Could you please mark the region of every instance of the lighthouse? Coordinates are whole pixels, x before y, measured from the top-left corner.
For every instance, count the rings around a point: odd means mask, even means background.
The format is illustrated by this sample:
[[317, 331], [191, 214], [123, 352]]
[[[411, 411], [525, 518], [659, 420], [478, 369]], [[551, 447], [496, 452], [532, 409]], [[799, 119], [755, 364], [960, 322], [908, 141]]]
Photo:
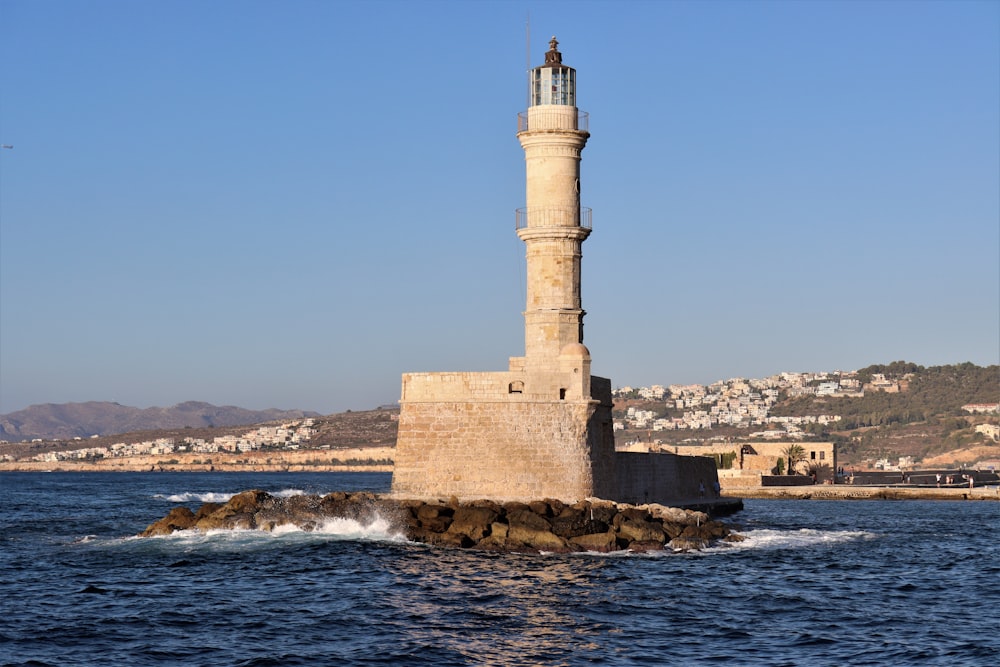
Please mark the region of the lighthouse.
[[588, 140], [587, 115], [576, 108], [576, 71], [563, 63], [556, 38], [552, 37], [543, 63], [529, 72], [530, 107], [519, 115], [518, 138], [525, 154], [526, 186], [526, 206], [516, 212], [516, 232], [526, 245], [527, 291], [525, 317], [525, 357], [533, 366], [554, 368], [559, 353], [583, 342], [583, 311], [581, 299], [581, 245], [591, 232], [591, 210], [580, 206], [580, 170], [581, 154]]
[[529, 71], [529, 108], [518, 116], [517, 138], [525, 154], [525, 206], [516, 210], [515, 232], [525, 245], [527, 274], [524, 316], [524, 356], [510, 357], [506, 372], [415, 372], [403, 374], [392, 489], [396, 497], [514, 500], [553, 498], [571, 502], [594, 496], [624, 502], [662, 502], [695, 495], [699, 484], [716, 480], [714, 462], [706, 458], [614, 451], [611, 379], [591, 375], [591, 353], [583, 343], [581, 280], [582, 245], [591, 233], [591, 210], [580, 205], [580, 157], [589, 137], [587, 115], [577, 109], [577, 72], [564, 63], [554, 36], [542, 64]]

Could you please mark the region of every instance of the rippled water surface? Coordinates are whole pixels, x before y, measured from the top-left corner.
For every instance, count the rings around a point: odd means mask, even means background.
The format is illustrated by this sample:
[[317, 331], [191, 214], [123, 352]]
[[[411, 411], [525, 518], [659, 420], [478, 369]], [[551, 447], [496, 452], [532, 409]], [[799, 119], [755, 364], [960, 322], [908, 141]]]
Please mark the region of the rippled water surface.
[[1000, 504], [993, 502], [853, 501], [747, 501], [745, 511], [730, 520], [742, 525], [747, 541], [694, 555], [501, 555], [425, 547], [388, 533], [385, 526], [333, 521], [314, 533], [231, 531], [142, 539], [131, 537], [179, 503], [195, 508], [253, 487], [284, 495], [349, 490], [387, 490], [388, 474], [0, 473], [0, 665], [677, 665], [700, 664], [785, 665], [1000, 665]]

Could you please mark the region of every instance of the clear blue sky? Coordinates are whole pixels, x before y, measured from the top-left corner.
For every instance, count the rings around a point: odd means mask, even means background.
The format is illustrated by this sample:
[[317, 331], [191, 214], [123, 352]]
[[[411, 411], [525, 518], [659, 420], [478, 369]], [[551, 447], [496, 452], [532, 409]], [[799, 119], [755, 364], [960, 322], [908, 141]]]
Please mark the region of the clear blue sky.
[[524, 157], [515, 137], [517, 113], [525, 108], [525, 20], [530, 10], [531, 65], [540, 64], [549, 36], [558, 35], [565, 62], [578, 70], [579, 106], [590, 113], [591, 136], [582, 165], [583, 203], [593, 208], [594, 232], [584, 245], [585, 341], [594, 356], [593, 369], [616, 386], [706, 382], [737, 376], [761, 377], [784, 371], [851, 369], [903, 359], [925, 365], [998, 362], [1000, 355], [1000, 2], [459, 2], [179, 1], [175, 2], [0, 0], [0, 141], [15, 148], [0, 150], [0, 414], [38, 403], [107, 400], [145, 408], [195, 400], [253, 408], [366, 409], [398, 400], [401, 372], [502, 369], [523, 350], [524, 260], [513, 211], [524, 204]]

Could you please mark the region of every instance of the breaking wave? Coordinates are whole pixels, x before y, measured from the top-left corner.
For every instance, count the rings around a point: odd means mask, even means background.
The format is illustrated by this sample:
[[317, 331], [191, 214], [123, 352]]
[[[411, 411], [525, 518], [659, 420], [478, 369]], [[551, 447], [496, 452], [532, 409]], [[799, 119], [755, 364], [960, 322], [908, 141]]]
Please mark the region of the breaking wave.
[[[171, 502], [182, 503], [190, 502], [194, 501], [204, 503], [208, 502], [219, 503], [224, 503], [229, 501], [237, 492], [224, 493], [214, 492], [184, 492], [170, 495], [158, 494], [154, 495], [154, 498]], [[273, 496], [283, 498], [306, 494], [305, 490], [290, 488], [268, 493]]]
[[866, 531], [837, 531], [809, 529], [797, 530], [758, 529], [740, 532], [745, 539], [739, 542], [730, 542], [704, 550], [709, 553], [716, 553], [734, 550], [780, 550], [828, 546], [864, 540], [876, 539], [878, 534]]
[[148, 538], [127, 538], [131, 540], [157, 540], [180, 544], [187, 548], [202, 546], [222, 549], [271, 545], [307, 543], [330, 541], [346, 541], [408, 543], [405, 535], [385, 519], [379, 517], [367, 525], [347, 518], [330, 518], [309, 529], [304, 529], [294, 524], [282, 524], [269, 531], [257, 529], [215, 529], [207, 531], [191, 530], [176, 531], [170, 534]]

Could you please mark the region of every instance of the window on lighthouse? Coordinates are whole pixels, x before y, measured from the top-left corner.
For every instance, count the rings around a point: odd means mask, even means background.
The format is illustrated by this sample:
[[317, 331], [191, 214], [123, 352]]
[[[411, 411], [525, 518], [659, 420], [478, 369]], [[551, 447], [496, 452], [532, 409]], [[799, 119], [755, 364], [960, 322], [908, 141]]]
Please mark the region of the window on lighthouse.
[[575, 106], [575, 70], [567, 67], [540, 67], [533, 70], [533, 94], [532, 105], [562, 105]]

